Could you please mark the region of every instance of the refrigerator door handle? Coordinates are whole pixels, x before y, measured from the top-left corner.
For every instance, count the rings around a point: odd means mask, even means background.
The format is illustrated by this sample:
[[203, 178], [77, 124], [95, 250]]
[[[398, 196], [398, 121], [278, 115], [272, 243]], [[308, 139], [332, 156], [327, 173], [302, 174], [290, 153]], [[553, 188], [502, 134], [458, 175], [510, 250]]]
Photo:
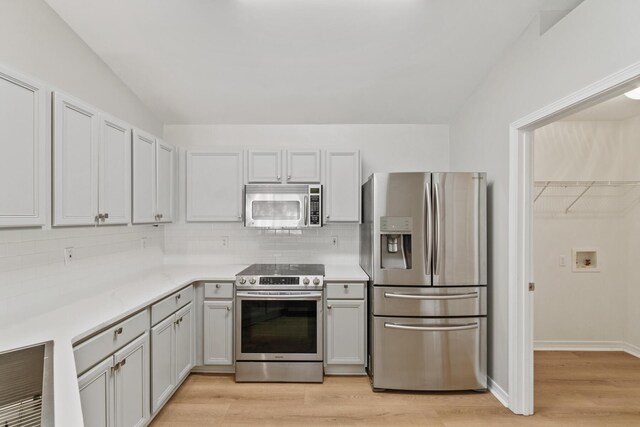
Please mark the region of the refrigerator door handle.
[[425, 225], [425, 275], [430, 276], [433, 274], [432, 270], [433, 242], [433, 215], [431, 191], [431, 179], [425, 184], [425, 202], [426, 206]]
[[[441, 218], [440, 211], [440, 205], [438, 185], [437, 183], [434, 183], [434, 209], [435, 213], [434, 230], [433, 267], [433, 276], [437, 275], [439, 271], [439, 254], [441, 238], [441, 226], [440, 222]], [[436, 284], [436, 281], [434, 277], [433, 283]]]
[[414, 331], [435, 332], [446, 332], [455, 331], [470, 330], [479, 328], [479, 323], [476, 322], [467, 324], [451, 326], [427, 326], [411, 325], [407, 325], [385, 322], [384, 325], [385, 328], [393, 329]]
[[411, 294], [404, 294], [384, 292], [384, 298], [410, 299], [419, 300], [447, 300], [470, 299], [479, 298], [479, 292], [473, 292], [460, 294], [440, 295], [433, 295]]

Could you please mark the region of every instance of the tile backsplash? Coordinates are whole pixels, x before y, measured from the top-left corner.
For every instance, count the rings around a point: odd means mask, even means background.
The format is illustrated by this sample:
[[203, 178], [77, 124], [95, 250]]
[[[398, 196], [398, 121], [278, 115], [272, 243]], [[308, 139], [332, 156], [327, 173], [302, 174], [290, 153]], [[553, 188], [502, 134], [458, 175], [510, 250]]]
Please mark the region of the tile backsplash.
[[[27, 295], [30, 302], [29, 309], [36, 309], [54, 295], [58, 296], [65, 293], [89, 292], [103, 280], [113, 280], [121, 275], [134, 272], [162, 262], [162, 250], [164, 243], [163, 227], [145, 226], [105, 226], [92, 228], [84, 227], [44, 229], [0, 229], [0, 312], [5, 313], [21, 309], [19, 302], [25, 301]], [[67, 266], [64, 262], [64, 249], [73, 247], [73, 260]]]
[[165, 253], [168, 260], [185, 256], [199, 262], [244, 264], [257, 263], [315, 263], [338, 264], [359, 264], [359, 226], [355, 224], [331, 224], [319, 228], [295, 231], [281, 230], [268, 230], [245, 228], [242, 224], [224, 223], [214, 224], [170, 224], [165, 227]]

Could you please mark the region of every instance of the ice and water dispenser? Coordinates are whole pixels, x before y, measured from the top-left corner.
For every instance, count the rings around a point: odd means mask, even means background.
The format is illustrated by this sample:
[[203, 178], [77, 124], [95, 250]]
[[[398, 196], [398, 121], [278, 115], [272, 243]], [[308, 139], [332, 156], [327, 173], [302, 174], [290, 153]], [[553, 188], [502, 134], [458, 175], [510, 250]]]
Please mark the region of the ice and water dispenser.
[[413, 217], [390, 217], [386, 216], [380, 218], [380, 242], [381, 254], [380, 265], [382, 269], [412, 269], [412, 239]]

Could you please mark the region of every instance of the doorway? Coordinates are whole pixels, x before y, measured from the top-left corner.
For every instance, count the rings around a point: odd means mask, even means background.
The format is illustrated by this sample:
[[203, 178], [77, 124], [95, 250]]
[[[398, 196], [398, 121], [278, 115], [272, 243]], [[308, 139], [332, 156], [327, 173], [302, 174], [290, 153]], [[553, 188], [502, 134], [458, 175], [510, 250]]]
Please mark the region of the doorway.
[[633, 374], [640, 371], [640, 308], [636, 302], [640, 300], [640, 289], [634, 281], [634, 265], [640, 257], [640, 245], [636, 244], [640, 223], [640, 146], [640, 101], [622, 94], [536, 129], [533, 133], [534, 168], [533, 215], [533, 273], [536, 284], [533, 315], [534, 331], [534, 410], [539, 414], [550, 414], [562, 407], [569, 411], [572, 406], [579, 411], [576, 415], [590, 413], [595, 416], [605, 408], [622, 407], [628, 402], [640, 403], [640, 376]]
[[535, 197], [534, 162], [534, 133], [537, 129], [636, 88], [640, 85], [640, 63], [637, 63], [560, 100], [513, 123], [510, 132], [510, 178], [509, 201], [509, 286], [509, 409], [518, 414], [531, 415], [534, 411], [534, 368], [533, 337], [534, 304], [532, 291], [535, 289], [533, 263], [533, 201]]

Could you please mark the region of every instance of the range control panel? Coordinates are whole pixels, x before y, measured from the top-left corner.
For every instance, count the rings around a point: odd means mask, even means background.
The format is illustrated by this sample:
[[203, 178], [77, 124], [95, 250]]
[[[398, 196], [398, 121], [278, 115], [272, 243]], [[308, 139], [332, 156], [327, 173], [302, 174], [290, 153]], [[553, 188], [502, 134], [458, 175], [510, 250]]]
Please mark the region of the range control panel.
[[309, 227], [320, 227], [321, 225], [322, 211], [321, 213], [322, 203], [322, 185], [309, 185]]

